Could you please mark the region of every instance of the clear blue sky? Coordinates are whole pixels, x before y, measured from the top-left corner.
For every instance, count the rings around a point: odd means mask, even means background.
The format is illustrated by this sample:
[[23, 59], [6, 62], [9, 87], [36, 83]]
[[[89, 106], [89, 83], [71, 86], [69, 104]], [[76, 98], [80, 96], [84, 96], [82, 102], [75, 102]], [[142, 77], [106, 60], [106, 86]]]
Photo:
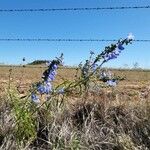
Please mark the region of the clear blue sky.
[[[70, 11], [42, 12], [18, 12], [10, 13], [6, 12], [0, 13], [0, 38], [76, 38], [87, 39], [85, 38], [102, 39], [117, 39], [121, 37], [126, 37], [129, 32], [132, 32], [135, 36], [136, 39], [150, 39], [150, 9], [141, 9], [139, 10], [113, 10], [91, 11]], [[96, 51], [94, 52], [99, 53], [105, 46], [110, 44], [110, 42], [0, 42], [0, 62], [8, 64], [17, 64], [21, 63], [22, 58], [26, 57], [27, 62], [30, 62], [36, 59], [51, 59], [58, 55], [62, 52], [64, 53], [65, 61], [65, 65], [75, 65], [88, 58], [89, 52], [91, 50]], [[94, 7], [125, 6], [146, 5], [150, 5], [150, 0], [81, 0], [0, 0], [0, 9], [9, 9], [32, 8], [57, 8], [80, 7]], [[125, 51], [123, 52], [117, 60], [114, 60], [107, 64], [107, 66], [116, 67], [120, 67], [125, 65], [123, 64], [127, 64], [132, 67], [134, 62], [138, 62], [140, 66], [146, 68], [150, 68], [150, 43], [138, 43], [136, 42], [131, 45], [126, 47]]]

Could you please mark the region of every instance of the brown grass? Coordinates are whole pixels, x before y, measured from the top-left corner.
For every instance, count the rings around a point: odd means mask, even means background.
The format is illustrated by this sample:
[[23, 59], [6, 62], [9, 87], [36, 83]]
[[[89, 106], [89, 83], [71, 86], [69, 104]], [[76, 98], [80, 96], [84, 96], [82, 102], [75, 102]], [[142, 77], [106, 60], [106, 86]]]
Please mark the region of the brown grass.
[[[82, 96], [78, 95], [70, 95], [63, 98], [63, 105], [58, 107], [59, 102], [62, 98], [61, 96], [50, 98], [52, 99], [46, 103], [49, 105], [45, 105], [39, 109], [33, 116], [36, 121], [36, 137], [33, 139], [22, 139], [20, 146], [16, 141], [17, 138], [13, 129], [12, 124], [15, 124], [14, 118], [14, 113], [12, 113], [13, 105], [14, 105], [7, 95], [6, 90], [9, 79], [9, 67], [0, 67], [0, 75], [1, 91], [2, 93], [0, 99], [1, 103], [0, 110], [1, 115], [0, 118], [0, 149], [15, 149], [13, 150], [21, 149], [41, 149], [45, 150], [49, 149], [56, 150], [83, 150], [87, 149], [92, 150], [146, 150], [150, 149], [150, 76], [150, 71], [132, 70], [133, 71], [125, 70], [113, 70], [114, 73], [118, 75], [126, 75], [126, 80], [121, 82], [116, 88], [91, 88], [89, 93], [83, 93]], [[17, 67], [12, 69], [11, 83], [16, 86], [21, 83], [21, 89], [25, 92], [32, 83], [40, 80], [44, 68], [21, 68]], [[58, 70], [58, 75], [55, 84], [60, 84], [64, 79], [73, 80], [76, 69], [68, 69], [64, 68]], [[16, 133], [24, 133], [20, 127]]]
[[[112, 70], [113, 73], [120, 76], [125, 77], [126, 77], [125, 81], [121, 81], [117, 87], [117, 91], [118, 89], [120, 92], [120, 96], [122, 97], [126, 97], [126, 95], [133, 96], [134, 96], [136, 100], [136, 95], [141, 95], [141, 97], [147, 96], [150, 88], [150, 71], [148, 70], [118, 70], [114, 69], [116, 70]], [[8, 86], [10, 69], [12, 69], [11, 78], [12, 85], [19, 86], [21, 91], [24, 93], [29, 87], [32, 83], [36, 82], [41, 80], [41, 77], [43, 72], [45, 68], [42, 66], [28, 66], [24, 68], [22, 67], [13, 67], [13, 68], [8, 66], [2, 67], [1, 65], [0, 70], [0, 76], [1, 76], [0, 80], [0, 84], [2, 85], [0, 88], [0, 92], [4, 91], [4, 86], [5, 88]], [[60, 84], [61, 83], [65, 80], [71, 80], [71, 81], [75, 79], [76, 69], [72, 68], [61, 68], [59, 69], [58, 70], [58, 74], [54, 83], [56, 85]]]

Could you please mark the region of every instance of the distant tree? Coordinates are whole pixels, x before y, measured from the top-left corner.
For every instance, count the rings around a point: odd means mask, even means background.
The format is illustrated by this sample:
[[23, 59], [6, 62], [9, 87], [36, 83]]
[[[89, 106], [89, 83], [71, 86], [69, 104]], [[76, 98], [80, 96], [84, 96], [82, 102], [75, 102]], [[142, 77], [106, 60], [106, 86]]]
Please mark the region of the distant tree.
[[27, 64], [29, 65], [37, 65], [44, 64], [49, 61], [46, 60], [36, 60], [30, 63]]

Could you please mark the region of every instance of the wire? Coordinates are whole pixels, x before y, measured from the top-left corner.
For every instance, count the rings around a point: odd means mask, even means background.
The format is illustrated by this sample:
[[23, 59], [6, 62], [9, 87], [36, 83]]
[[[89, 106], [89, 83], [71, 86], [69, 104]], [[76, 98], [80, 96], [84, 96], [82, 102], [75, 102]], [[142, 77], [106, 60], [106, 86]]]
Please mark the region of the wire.
[[[56, 39], [40, 38], [0, 38], [0, 41], [20, 41], [35, 42], [33, 41], [38, 42], [114, 42], [119, 40], [113, 39]], [[149, 39], [145, 39], [139, 40], [140, 39], [136, 40], [132, 40], [135, 42], [150, 42], [150, 41]]]
[[3, 38], [5, 39], [0, 39], [0, 41], [30, 41], [28, 42], [33, 41], [39, 41], [43, 42], [41, 41], [55, 42], [95, 42], [110, 41], [118, 41], [116, 40], [112, 40], [98, 39], [49, 39], [35, 38], [18, 38], [14, 39], [10, 38]]
[[0, 12], [43, 12], [58, 11], [85, 11], [100, 10], [115, 10], [130, 9], [149, 9], [150, 7], [150, 5], [146, 5], [148, 6], [128, 6], [112, 7], [98, 7], [88, 8], [90, 7], [84, 8], [45, 8], [31, 9], [33, 8], [29, 9], [0, 9]]

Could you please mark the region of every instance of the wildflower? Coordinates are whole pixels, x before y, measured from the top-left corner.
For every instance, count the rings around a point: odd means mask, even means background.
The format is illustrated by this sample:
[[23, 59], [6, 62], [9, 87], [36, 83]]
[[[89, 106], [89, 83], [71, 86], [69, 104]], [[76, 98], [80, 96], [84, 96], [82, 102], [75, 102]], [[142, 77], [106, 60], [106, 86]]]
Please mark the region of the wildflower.
[[49, 74], [47, 81], [50, 82], [50, 81], [54, 81], [55, 80], [55, 76], [51, 74]]
[[102, 72], [100, 72], [100, 76], [99, 76], [101, 81], [106, 82], [110, 80], [114, 80], [113, 77], [113, 75], [111, 71], [107, 70], [102, 70]]
[[106, 54], [106, 56], [104, 58], [105, 61], [109, 61], [109, 60], [117, 58], [117, 56], [113, 51], [112, 53]]
[[124, 50], [124, 48], [120, 42], [118, 45], [118, 49], [120, 50]]
[[129, 40], [134, 40], [135, 37], [134, 36], [132, 33], [129, 33], [127, 37], [127, 40], [131, 41]]
[[116, 49], [114, 52], [116, 56], [120, 56], [118, 55], [122, 52], [121, 51], [120, 49]]
[[[106, 52], [106, 53], [103, 57], [106, 62], [112, 59], [118, 58], [116, 57], [120, 55], [118, 54], [120, 54], [122, 50], [124, 50], [123, 44], [121, 43], [120, 43], [117, 45], [117, 43], [115, 47], [114, 45], [114, 50], [110, 52], [111, 51]], [[118, 49], [115, 48], [117, 47]]]
[[102, 71], [100, 75], [100, 79], [101, 78], [107, 77], [107, 75], [105, 71]]
[[56, 68], [55, 70], [53, 70], [49, 73], [54, 76], [58, 73], [56, 73]]
[[117, 58], [118, 55], [119, 57], [119, 53], [120, 54], [122, 50], [124, 50], [123, 44], [121, 43], [119, 43], [117, 47], [119, 48], [114, 50], [113, 51], [106, 54], [105, 53], [104, 59], [105, 61], [109, 61], [109, 60]]
[[52, 66], [52, 70], [56, 70], [58, 67], [59, 66], [55, 64]]
[[50, 81], [54, 81], [55, 79], [56, 73], [57, 75], [56, 70], [52, 70], [52, 72], [51, 70], [48, 76], [48, 80]]
[[[55, 77], [57, 73], [56, 70], [58, 69], [58, 65], [61, 64], [62, 64], [63, 56], [63, 54], [61, 54], [61, 56], [55, 60], [51, 61], [48, 62], [47, 60], [48, 69], [45, 70], [42, 77], [44, 81], [42, 83], [38, 83], [37, 87], [36, 85], [36, 90], [38, 93], [39, 94], [50, 94], [51, 91], [52, 93], [52, 88], [51, 81], [54, 81]], [[40, 101], [38, 97], [34, 94], [32, 94], [31, 97], [32, 100], [36, 102], [36, 101]], [[62, 93], [63, 91], [64, 90], [59, 91]]]
[[40, 84], [39, 86], [38, 84], [37, 90], [40, 94], [44, 94], [45, 93], [45, 89], [44, 85]]
[[92, 72], [96, 70], [98, 66], [99, 65], [95, 63], [91, 65], [91, 68]]
[[47, 78], [47, 81], [54, 81], [55, 80], [56, 72], [57, 71], [54, 70], [50, 71], [50, 72]]
[[48, 82], [47, 84], [46, 82], [45, 89], [45, 93], [48, 94], [52, 91], [52, 87], [50, 82]]
[[56, 62], [54, 60], [54, 62], [50, 64], [49, 68], [44, 72], [42, 77], [46, 83], [48, 81], [53, 81], [55, 79], [57, 66]]
[[40, 103], [40, 99], [39, 101], [38, 95], [37, 97], [33, 92], [31, 96], [32, 101], [36, 103]]
[[103, 70], [100, 74], [100, 80], [104, 81], [102, 82], [106, 82], [110, 79], [108, 73], [109, 72], [107, 72]]
[[115, 80], [111, 79], [113, 80], [109, 80], [105, 83], [109, 86], [114, 87], [117, 85], [116, 80]]
[[54, 75], [50, 74], [49, 75], [46, 81], [48, 82], [53, 81], [54, 81], [55, 77]]
[[55, 79], [56, 73], [57, 68], [58, 70], [58, 65], [62, 64], [63, 58], [63, 54], [60, 54], [62, 55], [58, 58], [56, 59], [58, 60], [54, 60], [49, 63], [48, 69], [44, 71], [42, 78], [43, 78], [45, 82], [49, 81], [53, 81]]

